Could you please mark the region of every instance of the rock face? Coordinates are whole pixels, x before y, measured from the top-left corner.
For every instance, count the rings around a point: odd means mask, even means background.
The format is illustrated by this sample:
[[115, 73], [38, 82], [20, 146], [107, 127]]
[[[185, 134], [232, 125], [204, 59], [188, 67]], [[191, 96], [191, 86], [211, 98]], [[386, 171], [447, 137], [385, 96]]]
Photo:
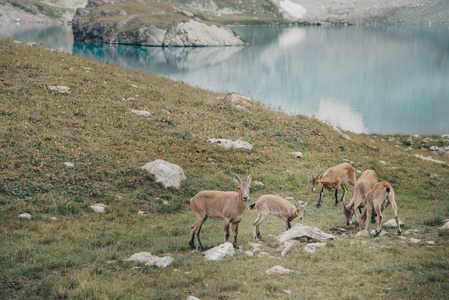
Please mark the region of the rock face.
[[89, 0], [86, 8], [78, 8], [72, 22], [72, 26], [75, 42], [121, 44], [148, 46], [239, 46], [246, 45], [233, 31], [221, 25], [209, 22], [195, 9], [169, 3], [157, 3], [138, 0], [133, 0], [110, 2], [106, 0]]

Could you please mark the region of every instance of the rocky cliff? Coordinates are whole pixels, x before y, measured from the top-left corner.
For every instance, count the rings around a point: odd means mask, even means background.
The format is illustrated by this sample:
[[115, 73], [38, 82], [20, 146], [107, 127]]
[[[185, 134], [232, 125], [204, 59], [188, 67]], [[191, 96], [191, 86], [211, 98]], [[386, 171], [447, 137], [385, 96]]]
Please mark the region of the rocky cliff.
[[101, 0], [89, 0], [86, 7], [77, 9], [72, 25], [75, 41], [81, 42], [137, 45], [148, 46], [241, 46], [246, 44], [235, 33], [228, 28], [216, 23], [209, 22], [196, 10], [179, 4], [147, 2], [143, 0], [121, 0], [117, 1]]

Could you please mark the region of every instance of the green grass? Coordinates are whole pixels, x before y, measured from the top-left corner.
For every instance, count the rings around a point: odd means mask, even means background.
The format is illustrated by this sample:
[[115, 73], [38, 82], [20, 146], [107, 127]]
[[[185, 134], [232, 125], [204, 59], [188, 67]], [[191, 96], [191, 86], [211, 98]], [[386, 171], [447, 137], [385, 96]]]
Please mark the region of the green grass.
[[[218, 94], [187, 86], [181, 83], [62, 53], [0, 39], [0, 289], [0, 298], [17, 299], [185, 299], [189, 294], [204, 299], [274, 299], [361, 299], [382, 297], [389, 299], [448, 298], [449, 286], [448, 232], [437, 232], [443, 221], [449, 217], [449, 167], [417, 159], [412, 154], [431, 155], [427, 148], [442, 141], [436, 136], [433, 141], [414, 140], [411, 151], [405, 151], [407, 138], [349, 134], [353, 140], [345, 140], [329, 127], [312, 118], [286, 115], [254, 102], [247, 112], [241, 111]], [[251, 202], [263, 194], [272, 193], [310, 202], [302, 223], [339, 236], [314, 254], [305, 253], [299, 245], [282, 258], [273, 237], [285, 231], [281, 219], [269, 217], [260, 227], [264, 244], [261, 248], [275, 258], [248, 257], [243, 252], [252, 249], [252, 225], [258, 211], [248, 210], [239, 228], [238, 244], [243, 248], [235, 255], [220, 262], [209, 262], [188, 247], [189, 232], [194, 216], [188, 205], [191, 197], [203, 189], [235, 190], [232, 174], [252, 175], [254, 181], [262, 181], [264, 186], [252, 185]], [[334, 207], [333, 192], [326, 192], [322, 207], [317, 210], [318, 193], [310, 192], [312, 171], [316, 166], [321, 171], [345, 160], [352, 160], [357, 170], [374, 169], [380, 180], [388, 180], [393, 186], [406, 240], [398, 238], [393, 228], [386, 237], [357, 239], [357, 226], [346, 227], [342, 207]], [[180, 189], [165, 189], [139, 167], [154, 159], [162, 159], [182, 166], [187, 176]], [[141, 251], [174, 256], [175, 262], [164, 270], [123, 261], [133, 254]], [[208, 249], [223, 243], [222, 222], [207, 220], [202, 229], [202, 245]], [[253, 150], [225, 150], [206, 142], [208, 137], [246, 140], [254, 146]], [[298, 272], [283, 276], [268, 276], [264, 271], [278, 264]], [[47, 89], [51, 84], [71, 87], [71, 94], [58, 94]], [[97, 214], [88, 207], [95, 203], [108, 204], [105, 214]], [[150, 118], [140, 118], [130, 113], [130, 109], [147, 110], [153, 114]], [[297, 159], [288, 152], [303, 151], [304, 159]], [[31, 220], [18, 219], [25, 211], [33, 216]], [[75, 163], [74, 169], [63, 166], [66, 161]], [[391, 209], [387, 209], [385, 220], [393, 218]], [[346, 228], [346, 235], [341, 235], [335, 228]], [[155, 198], [167, 200], [171, 205], [164, 205]], [[405, 234], [409, 229], [418, 230], [417, 234]], [[416, 244], [411, 242], [410, 237], [422, 240]], [[435, 241], [434, 247], [428, 247], [427, 241]], [[371, 151], [372, 144], [380, 151]], [[122, 101], [131, 97], [135, 101]]]

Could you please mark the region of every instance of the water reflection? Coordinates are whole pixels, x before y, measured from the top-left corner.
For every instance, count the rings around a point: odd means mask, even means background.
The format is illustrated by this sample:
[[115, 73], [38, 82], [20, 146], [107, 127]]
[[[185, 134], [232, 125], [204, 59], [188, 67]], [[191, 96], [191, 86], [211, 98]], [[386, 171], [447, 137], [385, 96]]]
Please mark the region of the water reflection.
[[[343, 129], [356, 132], [418, 134], [449, 134], [449, 28], [445, 26], [387, 26], [383, 27], [355, 26], [338, 28], [332, 27], [236, 27], [232, 29], [252, 45], [247, 47], [179, 48], [142, 47], [118, 45], [69, 44], [66, 48], [72, 50], [74, 54], [122, 65], [128, 68], [165, 76], [207, 89], [223, 92], [237, 92], [273, 107], [279, 108], [289, 113], [298, 113], [316, 117], [333, 123]], [[47, 30], [42, 43], [55, 49], [62, 46], [51, 45], [54, 38], [59, 41], [71, 35], [63, 31], [59, 33]]]

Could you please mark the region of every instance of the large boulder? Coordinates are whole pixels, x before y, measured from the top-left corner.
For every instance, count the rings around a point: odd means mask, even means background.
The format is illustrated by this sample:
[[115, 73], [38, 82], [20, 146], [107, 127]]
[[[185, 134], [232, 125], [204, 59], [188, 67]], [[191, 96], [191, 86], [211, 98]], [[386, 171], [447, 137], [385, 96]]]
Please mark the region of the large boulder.
[[179, 188], [182, 181], [187, 179], [182, 168], [177, 165], [167, 162], [163, 160], [158, 159], [149, 163], [148, 163], [141, 167], [143, 169], [147, 171], [151, 174], [155, 176], [156, 182], [162, 183], [165, 188], [172, 187]]
[[195, 9], [178, 4], [149, 2], [138, 0], [117, 1], [99, 0], [89, 0], [86, 8], [78, 8], [72, 22], [72, 26], [75, 42], [121, 44], [148, 46], [240, 46], [247, 45], [235, 33], [225, 26], [207, 21], [203, 15]]

